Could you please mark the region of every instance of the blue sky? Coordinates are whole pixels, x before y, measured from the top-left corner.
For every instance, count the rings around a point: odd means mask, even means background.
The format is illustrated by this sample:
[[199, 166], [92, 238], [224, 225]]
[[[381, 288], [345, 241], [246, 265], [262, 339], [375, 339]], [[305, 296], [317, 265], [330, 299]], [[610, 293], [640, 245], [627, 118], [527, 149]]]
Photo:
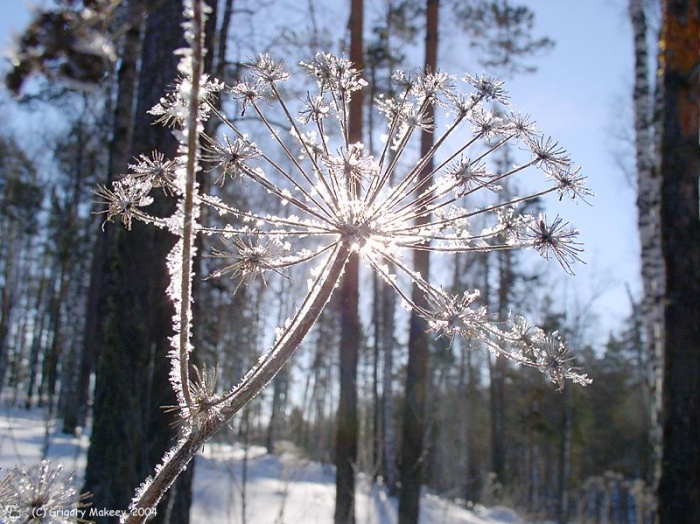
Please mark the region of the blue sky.
[[632, 35], [626, 16], [626, 0], [588, 0], [584, 2], [569, 0], [528, 1], [537, 12], [537, 27], [556, 42], [555, 49], [537, 62], [539, 66], [538, 72], [510, 83], [511, 96], [535, 116], [542, 129], [551, 134], [569, 150], [574, 161], [582, 165], [596, 196], [591, 202], [594, 206], [578, 205], [561, 213], [580, 229], [582, 239], [585, 244], [587, 266], [576, 270], [577, 276], [572, 284], [584, 302], [587, 297], [596, 300], [596, 309], [604, 323], [620, 321], [629, 312], [626, 284], [636, 292], [639, 288], [638, 236], [636, 226], [635, 189], [625, 177], [615, 158], [614, 151], [622, 145], [615, 134], [630, 128], [632, 72]]
[[[505, 83], [516, 108], [533, 116], [541, 128], [569, 151], [573, 160], [582, 166], [596, 197], [591, 200], [592, 206], [561, 203], [551, 213], [559, 213], [579, 229], [586, 247], [585, 264], [575, 267], [576, 277], [568, 277], [553, 263], [547, 267], [568, 302], [577, 302], [586, 307], [590, 302], [605, 329], [614, 329], [629, 311], [626, 285], [636, 292], [639, 288], [638, 240], [636, 227], [635, 192], [616, 162], [613, 151], [620, 146], [613, 130], [629, 129], [630, 99], [632, 71], [632, 40], [623, 0], [521, 0], [537, 13], [536, 32], [556, 41], [555, 49], [535, 61], [539, 69], [535, 74], [520, 76]], [[21, 0], [1, 0], [3, 14], [0, 18], [0, 46], [5, 54], [13, 31], [17, 33], [29, 20], [28, 4]], [[442, 45], [444, 50], [450, 46], [449, 35]]]

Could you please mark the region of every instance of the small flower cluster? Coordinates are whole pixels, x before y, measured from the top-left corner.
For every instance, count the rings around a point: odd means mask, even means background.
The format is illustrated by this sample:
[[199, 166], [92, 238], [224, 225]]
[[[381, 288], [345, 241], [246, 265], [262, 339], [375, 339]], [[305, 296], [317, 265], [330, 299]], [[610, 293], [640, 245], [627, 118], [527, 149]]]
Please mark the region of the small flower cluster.
[[60, 477], [62, 466], [52, 467], [51, 461], [45, 460], [39, 464], [27, 469], [19, 468], [14, 469], [0, 481], [0, 522], [29, 522], [63, 524], [73, 524], [87, 521], [80, 518], [83, 513], [82, 508], [88, 507], [86, 500], [90, 498], [90, 494], [80, 494], [75, 487], [73, 473]]
[[106, 222], [111, 222], [113, 217], [120, 217], [122, 224], [130, 231], [134, 218], [149, 222], [150, 216], [142, 210], [153, 203], [153, 198], [149, 194], [153, 188], [161, 188], [166, 195], [182, 194], [177, 180], [184, 168], [181, 159], [167, 160], [162, 153], [155, 151], [150, 156], [142, 155], [138, 158], [137, 162], [129, 165], [130, 174], [113, 182], [111, 190], [104, 186], [98, 188], [95, 193], [101, 199], [98, 203], [107, 208], [98, 212], [106, 215]]
[[[167, 126], [176, 127], [183, 127], [187, 119], [189, 112], [189, 102], [187, 98], [192, 89], [190, 76], [184, 75], [179, 79], [177, 88], [173, 90], [165, 96], [160, 99], [159, 103], [148, 112], [157, 117], [156, 123], [160, 123]], [[211, 80], [205, 75], [200, 79], [201, 88], [199, 100], [199, 111], [205, 119], [209, 110], [209, 103], [216, 94], [224, 88], [223, 84], [216, 80]]]

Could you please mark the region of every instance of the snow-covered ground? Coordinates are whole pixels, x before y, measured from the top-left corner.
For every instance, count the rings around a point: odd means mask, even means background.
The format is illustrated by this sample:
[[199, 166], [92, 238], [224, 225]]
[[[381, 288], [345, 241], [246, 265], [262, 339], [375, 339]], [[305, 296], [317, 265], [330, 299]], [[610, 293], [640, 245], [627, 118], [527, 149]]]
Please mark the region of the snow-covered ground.
[[[195, 474], [192, 522], [206, 524], [298, 524], [328, 523], [333, 521], [334, 497], [335, 488], [333, 467], [306, 460], [290, 446], [280, 456], [267, 454], [264, 448], [253, 446], [245, 450], [240, 445], [207, 444], [197, 459]], [[39, 463], [44, 456], [64, 466], [63, 472], [76, 471], [79, 476], [84, 469], [88, 442], [87, 436], [71, 437], [61, 434], [56, 425], [43, 419], [40, 411], [29, 412], [18, 409], [9, 409], [3, 406], [0, 411], [0, 479], [16, 466], [30, 467]], [[467, 510], [441, 498], [425, 493], [421, 505], [421, 524], [525, 524], [511, 509], [501, 507], [487, 508], [479, 506]], [[360, 476], [357, 487], [356, 506], [358, 524], [392, 524], [396, 522], [397, 501], [388, 496], [383, 488]]]

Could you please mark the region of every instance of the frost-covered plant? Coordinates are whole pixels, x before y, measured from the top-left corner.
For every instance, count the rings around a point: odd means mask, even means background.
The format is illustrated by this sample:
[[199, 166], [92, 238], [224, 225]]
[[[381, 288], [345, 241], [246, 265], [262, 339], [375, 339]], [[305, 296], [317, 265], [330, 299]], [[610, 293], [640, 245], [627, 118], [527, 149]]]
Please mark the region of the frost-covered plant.
[[[348, 106], [352, 96], [358, 96], [366, 83], [350, 61], [323, 52], [299, 66], [317, 85], [297, 110], [284, 98], [281, 85], [291, 77], [285, 65], [264, 54], [251, 62], [247, 76], [234, 86], [227, 86], [202, 74], [202, 29], [206, 8], [199, 0], [186, 1], [186, 38], [190, 48], [183, 50], [178, 85], [151, 112], [173, 129], [180, 142], [179, 158], [167, 160], [157, 152], [131, 166], [131, 173], [99, 192], [106, 205], [107, 222], [119, 217], [128, 229], [135, 219], [169, 230], [180, 239], [166, 261], [172, 277], [169, 294], [175, 305], [171, 379], [177, 395], [182, 422], [181, 439], [136, 493], [132, 509], [152, 508], [203, 444], [268, 383], [291, 356], [316, 321], [340, 280], [349, 257], [354, 253], [398, 293], [405, 308], [425, 318], [431, 332], [448, 337], [462, 336], [482, 343], [495, 354], [540, 370], [561, 389], [567, 379], [583, 385], [590, 381], [573, 367], [573, 357], [557, 333], [546, 334], [519, 316], [497, 322], [472, 289], [456, 296], [412, 269], [406, 257], [413, 249], [449, 254], [532, 248], [546, 259], [555, 258], [569, 274], [582, 249], [574, 230], [558, 216], [552, 220], [522, 212], [524, 203], [550, 193], [582, 200], [591, 193], [564, 150], [520, 113], [490, 110], [493, 103], [507, 108], [508, 99], [501, 82], [487, 76], [465, 76], [460, 80], [443, 73], [408, 75], [400, 72], [393, 75], [396, 96], [374, 101], [387, 122], [381, 152], [373, 157], [363, 144], [348, 141]], [[196, 235], [217, 236], [220, 247], [210, 254], [222, 264], [210, 277], [230, 276], [238, 285], [301, 265], [309, 266], [308, 292], [294, 315], [278, 328], [274, 343], [237, 386], [218, 394], [208, 373], [189, 376], [192, 262]], [[195, 178], [205, 160], [218, 184], [256, 184], [290, 211], [285, 214], [258, 212], [233, 206], [217, 195], [200, 192]], [[543, 187], [529, 194], [478, 207], [465, 206], [466, 197], [499, 190], [507, 179], [530, 172], [542, 172]], [[271, 138], [257, 145], [240, 122], [232, 122], [212, 103], [216, 96], [231, 97]], [[151, 216], [148, 211], [153, 189], [178, 198], [177, 211], [170, 217]], [[492, 172], [489, 159], [505, 145], [518, 145], [522, 161], [504, 170]], [[411, 140], [424, 129], [435, 133], [434, 146], [417, 159]], [[213, 113], [224, 123], [221, 136], [205, 136], [203, 122]], [[201, 224], [200, 207], [209, 207], [226, 225]], [[443, 113], [444, 129], [427, 117], [429, 106]], [[409, 286], [416, 286], [425, 297], [420, 306], [413, 301]], [[267, 115], [278, 110], [286, 127], [284, 131]], [[431, 164], [429, 176], [420, 175]]]
[[0, 481], [0, 522], [29, 522], [63, 524], [69, 524], [77, 522], [88, 522], [81, 518], [87, 505], [85, 502], [89, 495], [79, 493], [75, 485], [73, 474], [61, 475], [62, 466], [53, 467], [50, 460], [44, 460], [39, 464], [28, 469], [22, 468], [15, 468]]

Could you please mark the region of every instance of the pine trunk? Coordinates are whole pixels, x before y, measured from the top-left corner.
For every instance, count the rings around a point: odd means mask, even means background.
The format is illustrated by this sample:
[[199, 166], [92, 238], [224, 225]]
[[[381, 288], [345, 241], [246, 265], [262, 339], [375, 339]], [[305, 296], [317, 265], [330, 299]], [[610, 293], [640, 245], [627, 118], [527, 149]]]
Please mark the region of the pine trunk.
[[569, 479], [571, 471], [572, 417], [573, 417], [571, 403], [571, 391], [567, 386], [562, 395], [562, 413], [560, 443], [558, 467], [557, 514], [559, 524], [566, 524], [568, 521], [569, 505]]
[[[76, 385], [77, 410], [75, 420], [64, 421], [64, 428], [66, 432], [74, 433], [77, 427], [85, 425], [89, 392], [90, 377], [104, 342], [104, 331], [108, 313], [107, 306], [110, 284], [107, 280], [109, 273], [106, 260], [112, 229], [107, 228], [96, 236], [90, 268], [90, 280], [85, 313], [85, 322], [83, 344]], [[136, 92], [138, 68], [138, 60], [141, 53], [141, 29], [145, 8], [142, 0], [135, 0], [128, 3], [128, 28], [124, 36], [120, 55], [121, 61], [117, 79], [117, 91], [112, 136], [109, 148], [109, 159], [107, 177], [104, 183], [108, 185], [126, 171], [131, 152], [134, 118], [134, 103]]]
[[7, 253], [5, 263], [3, 279], [3, 285], [0, 291], [0, 391], [4, 383], [5, 375], [9, 360], [9, 345], [7, 344], [9, 333], [11, 312], [14, 305], [14, 300], [12, 282], [14, 278], [14, 268], [15, 256], [14, 249], [16, 236], [14, 233], [15, 227], [11, 228], [12, 233], [6, 237], [5, 244]]
[[663, 24], [660, 49], [662, 66], [660, 72], [663, 92], [661, 150], [662, 202], [661, 206], [663, 253], [666, 270], [665, 333], [665, 350], [663, 396], [664, 409], [662, 470], [658, 491], [659, 517], [661, 524], [672, 524], [696, 522], [700, 513], [700, 395], [700, 224], [698, 213], [698, 177], [700, 173], [699, 125], [700, 119], [700, 2], [696, 0], [667, 0], [663, 5]]
[[393, 355], [395, 343], [394, 338], [394, 329], [395, 297], [393, 289], [382, 281], [380, 285], [381, 303], [382, 348], [383, 354], [382, 415], [383, 443], [382, 447], [383, 453], [382, 461], [383, 467], [384, 481], [390, 493], [397, 494], [398, 474], [396, 465], [397, 447], [394, 416], [393, 379]]
[[[176, 414], [163, 412], [163, 406], [177, 404], [169, 379], [168, 351], [173, 309], [165, 294], [168, 278], [164, 261], [175, 240], [169, 233], [138, 223], [129, 231], [116, 231], [111, 254], [110, 280], [113, 284], [110, 313], [102, 351], [96, 366], [96, 376], [93, 429], [86, 474], [86, 488], [93, 493], [92, 506], [101, 509], [123, 509], [127, 507], [137, 487], [153, 470], [176, 436]], [[175, 156], [177, 144], [169, 129], [152, 125], [152, 118], [147, 113], [176, 79], [179, 58], [172, 53], [184, 45], [181, 28], [182, 0], [166, 0], [148, 15], [143, 42], [131, 156], [159, 151], [167, 157]], [[189, 512], [191, 473], [184, 473], [160, 504], [155, 522], [187, 523]], [[156, 214], [167, 214], [169, 203], [158, 197], [150, 210]]]
[[[359, 427], [357, 408], [357, 372], [361, 334], [358, 309], [359, 293], [359, 259], [357, 253], [352, 253], [346, 267], [340, 290], [341, 314], [340, 367], [340, 387], [336, 439], [336, 485], [335, 524], [355, 524], [355, 467], [357, 459]], [[363, 17], [364, 11], [363, 0], [352, 0], [350, 19], [350, 59], [359, 71], [363, 68]], [[348, 138], [350, 143], [362, 142], [362, 126], [363, 100], [361, 92], [355, 94], [350, 103], [349, 111]]]
[[[416, 314], [411, 314], [409, 330], [408, 357], [404, 405], [400, 470], [401, 490], [399, 500], [399, 524], [418, 524], [423, 466], [423, 443], [426, 426], [426, 390], [429, 383], [428, 374], [428, 362], [429, 346], [427, 321]], [[426, 12], [425, 61], [425, 73], [435, 73], [437, 66], [439, 0], [427, 0]], [[427, 279], [430, 272], [430, 259], [428, 251], [416, 250], [414, 254], [414, 270]], [[433, 145], [434, 137], [430, 131], [422, 131], [421, 136], [421, 156], [426, 155]], [[423, 294], [415, 284], [412, 291], [412, 300], [420, 307], [429, 309]], [[421, 187], [428, 187], [430, 183], [422, 184], [434, 168], [431, 160], [424, 167], [419, 177]], [[429, 103], [426, 118], [432, 122], [434, 115], [434, 108]], [[427, 215], [417, 219], [418, 224], [427, 224], [431, 217]]]
[[[507, 451], [506, 430], [506, 376], [509, 364], [505, 358], [489, 355], [489, 380], [491, 431], [491, 469], [496, 475], [497, 481], [502, 484], [507, 483], [506, 472]], [[498, 285], [498, 308], [500, 321], [506, 322], [510, 311], [513, 282], [513, 254], [507, 251], [497, 253], [499, 270]]]

